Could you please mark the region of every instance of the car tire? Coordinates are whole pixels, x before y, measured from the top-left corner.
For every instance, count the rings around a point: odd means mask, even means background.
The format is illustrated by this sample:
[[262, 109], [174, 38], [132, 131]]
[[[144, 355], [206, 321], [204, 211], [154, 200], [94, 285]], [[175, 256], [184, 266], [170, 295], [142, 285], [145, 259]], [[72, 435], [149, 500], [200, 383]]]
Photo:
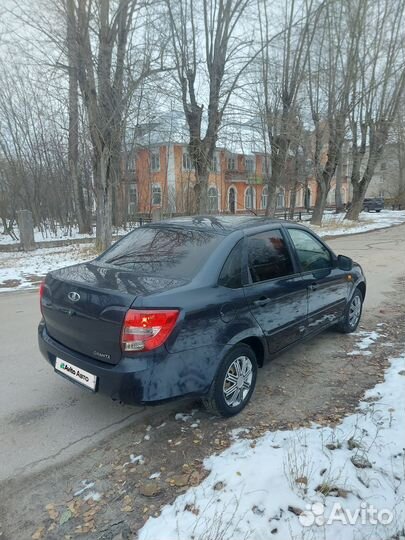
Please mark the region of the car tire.
[[364, 210], [366, 212], [370, 212], [370, 209], [367, 207], [365, 207]]
[[203, 403], [208, 411], [222, 417], [230, 417], [235, 415], [242, 411], [249, 401], [256, 385], [257, 373], [258, 366], [256, 356], [252, 348], [245, 344], [239, 344], [232, 348], [227, 354], [223, 360], [214, 379], [207, 397], [203, 398]]
[[381, 209], [377, 209], [376, 212], [379, 213], [381, 212]]
[[354, 293], [347, 305], [345, 311], [344, 315], [341, 321], [338, 325], [338, 330], [343, 333], [350, 333], [354, 332], [357, 328], [361, 319], [363, 303], [364, 300], [361, 291], [357, 288]]

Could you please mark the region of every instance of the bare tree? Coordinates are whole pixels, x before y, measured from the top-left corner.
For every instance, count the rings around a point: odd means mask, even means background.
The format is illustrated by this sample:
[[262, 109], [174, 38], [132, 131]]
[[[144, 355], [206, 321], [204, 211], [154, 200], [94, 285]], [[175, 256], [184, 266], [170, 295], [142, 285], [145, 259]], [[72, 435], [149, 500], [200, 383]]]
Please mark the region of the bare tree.
[[95, 3], [90, 0], [68, 1], [66, 13], [69, 23], [75, 30], [75, 43], [71, 45], [77, 60], [76, 67], [79, 86], [87, 114], [89, 134], [92, 148], [93, 174], [96, 198], [96, 244], [98, 249], [104, 249], [110, 245], [112, 236], [113, 196], [113, 188], [120, 180], [120, 162], [125, 115], [131, 98], [141, 82], [146, 78], [163, 70], [162, 55], [165, 43], [156, 44], [142, 28], [147, 16], [147, 6], [135, 0], [118, 0], [114, 2], [103, 0]]
[[67, 143], [66, 130], [59, 127], [68, 124], [63, 109], [43, 91], [44, 87], [51, 87], [52, 81], [43, 79], [38, 83], [27, 68], [3, 67], [0, 77], [0, 147], [1, 189], [4, 203], [8, 202], [8, 216], [1, 216], [13, 220], [17, 210], [25, 208], [32, 211], [35, 225], [44, 231], [50, 227], [56, 230], [56, 223], [69, 228], [73, 223], [74, 205], [72, 195], [72, 186], [68, 168], [66, 151]]
[[350, 126], [352, 138], [352, 166], [351, 181], [353, 188], [353, 197], [351, 206], [346, 215], [346, 219], [357, 220], [362, 209], [364, 197], [388, 139], [390, 130], [396, 117], [405, 88], [405, 59], [403, 46], [404, 38], [404, 18], [405, 2], [401, 0], [385, 0], [376, 4], [368, 0], [363, 0], [364, 8], [362, 24], [362, 39], [352, 89], [352, 111], [350, 117]]
[[296, 0], [289, 0], [285, 5], [283, 30], [278, 39], [273, 44], [271, 39], [272, 29], [271, 18], [274, 17], [274, 8], [266, 1], [258, 0], [258, 10], [260, 29], [261, 51], [261, 66], [260, 83], [263, 89], [264, 103], [264, 115], [271, 152], [271, 170], [266, 171], [268, 194], [266, 215], [274, 215], [276, 207], [277, 187], [285, 183], [289, 150], [292, 142], [296, 137], [296, 128], [298, 113], [298, 97], [305, 78], [310, 49], [317, 27], [323, 4], [310, 0], [304, 3]]
[[[196, 182], [194, 186], [197, 212], [204, 213], [208, 212], [208, 175], [224, 113], [244, 71], [258, 53], [251, 52], [252, 39], [244, 36], [239, 25], [242, 17], [246, 15], [253, 0], [166, 0], [178, 84], [181, 92], [181, 98], [189, 132], [189, 152], [195, 171]], [[208, 105], [206, 123], [204, 117], [204, 104], [199, 100], [198, 91], [202, 84]]]
[[396, 161], [397, 171], [398, 169], [397, 178], [398, 182], [396, 191], [394, 194], [394, 203], [404, 207], [405, 205], [405, 96], [402, 96], [400, 107], [398, 108], [396, 120], [393, 129], [393, 140], [395, 147]]
[[312, 120], [314, 125], [313, 161], [317, 188], [317, 195], [311, 223], [320, 225], [322, 220], [332, 179], [335, 174], [346, 134], [348, 118], [351, 105], [350, 97], [355, 68], [358, 56], [363, 21], [366, 8], [363, 1], [352, 2], [348, 0], [343, 2], [326, 4], [320, 23], [317, 38], [313, 43], [313, 51], [310, 56], [308, 78], [308, 89]]

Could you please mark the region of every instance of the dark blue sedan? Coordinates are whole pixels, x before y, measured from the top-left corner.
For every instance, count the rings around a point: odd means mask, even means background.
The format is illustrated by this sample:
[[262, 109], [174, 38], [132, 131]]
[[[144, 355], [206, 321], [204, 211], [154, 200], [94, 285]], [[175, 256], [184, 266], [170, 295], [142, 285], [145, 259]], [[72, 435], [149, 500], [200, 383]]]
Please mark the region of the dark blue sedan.
[[68, 267], [49, 273], [41, 286], [41, 306], [43, 318], [39, 326], [39, 345], [42, 353], [58, 374], [94, 392], [101, 392], [128, 404], [150, 404], [184, 396], [200, 396], [209, 410], [224, 416], [235, 415], [246, 406], [254, 390], [259, 367], [269, 358], [333, 325], [344, 332], [353, 332], [359, 324], [366, 290], [365, 278], [360, 266], [344, 255], [336, 256], [328, 246], [309, 229], [299, 224], [265, 218], [233, 217], [192, 217], [171, 219], [135, 229], [93, 261]]

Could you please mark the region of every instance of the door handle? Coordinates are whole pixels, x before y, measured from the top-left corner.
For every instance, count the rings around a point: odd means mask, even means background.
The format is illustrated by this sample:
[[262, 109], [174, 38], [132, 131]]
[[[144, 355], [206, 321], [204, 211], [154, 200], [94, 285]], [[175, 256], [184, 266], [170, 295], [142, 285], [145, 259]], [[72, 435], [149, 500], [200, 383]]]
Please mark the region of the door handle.
[[259, 299], [254, 301], [254, 304], [257, 306], [262, 307], [268, 304], [271, 300], [270, 298], [264, 296], [260, 298]]

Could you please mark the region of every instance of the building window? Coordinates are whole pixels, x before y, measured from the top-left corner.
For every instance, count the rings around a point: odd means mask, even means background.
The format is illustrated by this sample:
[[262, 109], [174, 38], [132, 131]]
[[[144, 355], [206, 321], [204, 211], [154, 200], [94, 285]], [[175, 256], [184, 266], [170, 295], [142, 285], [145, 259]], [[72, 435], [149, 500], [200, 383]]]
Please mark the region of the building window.
[[261, 207], [262, 209], [266, 209], [267, 208], [268, 196], [268, 187], [266, 186], [264, 186], [262, 191], [261, 200]]
[[229, 156], [228, 159], [227, 166], [228, 170], [232, 171], [236, 170], [236, 164], [235, 157], [233, 156]]
[[183, 170], [190, 171], [193, 169], [192, 162], [191, 158], [188, 152], [183, 152]]
[[250, 186], [246, 189], [245, 194], [245, 208], [249, 210], [251, 210], [255, 208], [255, 193], [254, 188]]
[[219, 166], [218, 159], [217, 155], [214, 155], [211, 161], [210, 168], [211, 172], [219, 173]]
[[160, 184], [153, 184], [151, 188], [151, 195], [152, 193], [151, 199], [152, 205], [161, 205], [162, 197], [161, 188]]
[[208, 209], [210, 213], [217, 212], [218, 212], [218, 192], [217, 188], [213, 187], [210, 187], [208, 191]]
[[283, 208], [285, 207], [285, 203], [284, 190], [283, 192], [282, 190], [278, 192], [277, 197], [277, 208]]
[[129, 184], [128, 199], [128, 213], [130, 216], [136, 213], [137, 207], [137, 191], [136, 184]]
[[245, 168], [246, 172], [250, 172], [250, 173], [254, 172], [255, 168], [254, 158], [250, 157], [246, 157], [245, 160]]
[[152, 152], [150, 156], [150, 170], [153, 172], [159, 171], [160, 169], [160, 156], [159, 152]]

